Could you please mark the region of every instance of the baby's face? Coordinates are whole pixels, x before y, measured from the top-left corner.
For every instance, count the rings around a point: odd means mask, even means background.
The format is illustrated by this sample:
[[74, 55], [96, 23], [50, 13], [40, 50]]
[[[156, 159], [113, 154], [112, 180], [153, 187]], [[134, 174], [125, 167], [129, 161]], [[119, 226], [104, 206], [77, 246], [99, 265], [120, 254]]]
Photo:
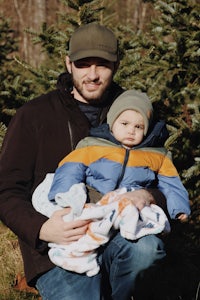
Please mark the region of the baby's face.
[[142, 116], [139, 112], [132, 110], [126, 110], [120, 114], [113, 124], [112, 128], [112, 132], [114, 136], [124, 147], [129, 149], [136, 145], [140, 144], [143, 139], [144, 135], [144, 121]]

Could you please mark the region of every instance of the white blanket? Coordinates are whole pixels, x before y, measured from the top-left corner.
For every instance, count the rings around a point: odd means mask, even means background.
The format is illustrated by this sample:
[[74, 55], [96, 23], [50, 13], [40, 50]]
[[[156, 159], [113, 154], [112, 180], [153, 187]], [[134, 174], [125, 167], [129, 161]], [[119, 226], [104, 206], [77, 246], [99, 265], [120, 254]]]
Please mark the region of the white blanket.
[[71, 213], [63, 217], [65, 222], [77, 219], [85, 220], [89, 219], [92, 220], [85, 235], [77, 241], [67, 245], [58, 245], [54, 243], [49, 243], [49, 257], [53, 263], [65, 269], [79, 273], [85, 273], [89, 276], [93, 276], [99, 272], [99, 266], [96, 259], [97, 255], [96, 249], [108, 242], [112, 234], [112, 229], [119, 230], [122, 236], [129, 240], [135, 240], [150, 234], [157, 234], [163, 232], [170, 232], [170, 227], [169, 222], [163, 210], [158, 206], [153, 204], [145, 207], [140, 211], [132, 204], [132, 202], [124, 197], [120, 200], [116, 200], [116, 196], [126, 193], [126, 188], [116, 190], [105, 195], [100, 201], [95, 204], [89, 203], [85, 203], [87, 199], [85, 185], [82, 183], [73, 185], [68, 192], [56, 194], [55, 202], [48, 201], [48, 195], [54, 174], [47, 174], [46, 178], [36, 189], [32, 198], [32, 202], [35, 209], [46, 216], [50, 217], [54, 211], [62, 209], [64, 207], [71, 207]]

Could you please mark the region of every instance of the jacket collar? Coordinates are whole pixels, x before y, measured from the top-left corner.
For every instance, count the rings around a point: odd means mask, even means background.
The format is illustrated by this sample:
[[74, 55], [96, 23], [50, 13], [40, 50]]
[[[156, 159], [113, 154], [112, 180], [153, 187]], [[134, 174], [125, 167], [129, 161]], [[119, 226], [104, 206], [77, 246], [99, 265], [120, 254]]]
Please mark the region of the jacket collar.
[[[157, 121], [154, 121], [147, 135], [144, 140], [140, 144], [133, 148], [136, 149], [146, 147], [163, 147], [166, 140], [169, 136], [168, 130], [167, 130], [166, 126], [165, 121], [161, 120]], [[106, 139], [118, 145], [120, 145], [120, 144], [113, 136], [110, 131], [109, 127], [110, 126], [106, 123], [95, 128], [91, 128], [90, 131], [90, 136]]]

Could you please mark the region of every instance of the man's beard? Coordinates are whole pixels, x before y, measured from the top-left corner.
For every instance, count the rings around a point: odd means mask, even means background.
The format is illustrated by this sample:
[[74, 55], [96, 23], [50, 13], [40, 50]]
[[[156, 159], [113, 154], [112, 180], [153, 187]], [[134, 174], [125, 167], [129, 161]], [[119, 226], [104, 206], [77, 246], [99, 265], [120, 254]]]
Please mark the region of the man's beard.
[[83, 99], [88, 103], [92, 105], [99, 104], [103, 102], [104, 102], [105, 98], [105, 94], [108, 94], [104, 92], [106, 92], [111, 83], [112, 79], [100, 90], [98, 92], [95, 96], [89, 96], [89, 92], [85, 92], [84, 90], [77, 81], [73, 78], [73, 73], [72, 75], [73, 83], [74, 87]]

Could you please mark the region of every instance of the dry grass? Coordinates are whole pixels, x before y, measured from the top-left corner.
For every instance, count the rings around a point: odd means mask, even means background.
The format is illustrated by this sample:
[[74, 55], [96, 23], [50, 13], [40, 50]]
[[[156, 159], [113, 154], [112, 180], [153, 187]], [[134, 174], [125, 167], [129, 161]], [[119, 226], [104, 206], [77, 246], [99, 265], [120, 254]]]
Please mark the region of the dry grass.
[[16, 279], [19, 274], [23, 276], [23, 265], [21, 256], [16, 236], [8, 229], [1, 223], [0, 224], [0, 281], [0, 300], [31, 300], [38, 299], [38, 296], [33, 294], [26, 291], [19, 291], [15, 289]]

